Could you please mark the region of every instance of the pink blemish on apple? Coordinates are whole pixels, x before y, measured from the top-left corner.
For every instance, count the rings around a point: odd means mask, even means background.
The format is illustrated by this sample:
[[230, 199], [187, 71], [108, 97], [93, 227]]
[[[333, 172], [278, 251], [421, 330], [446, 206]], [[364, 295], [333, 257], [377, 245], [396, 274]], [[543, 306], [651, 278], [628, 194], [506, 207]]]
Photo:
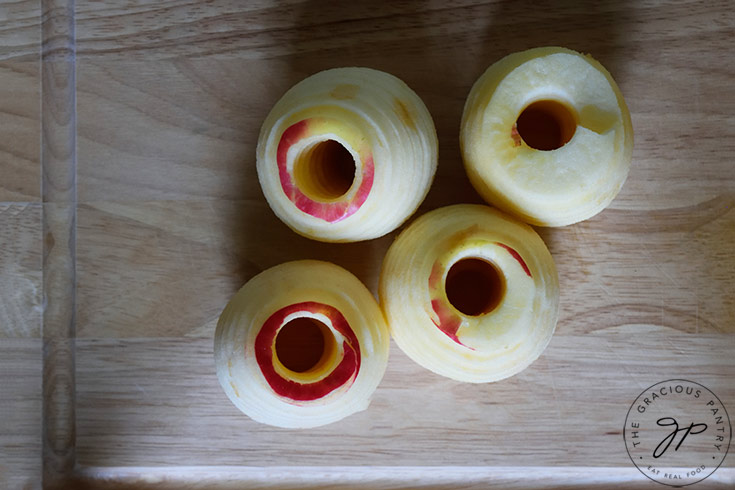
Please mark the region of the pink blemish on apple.
[[360, 186], [350, 201], [321, 202], [313, 200], [304, 194], [295, 184], [287, 168], [287, 154], [292, 145], [309, 135], [309, 124], [312, 119], [305, 119], [294, 124], [287, 128], [282, 135], [277, 148], [277, 163], [279, 171], [279, 176], [282, 188], [287, 197], [295, 204], [298, 209], [310, 215], [331, 223], [336, 223], [354, 214], [365, 202], [372, 188], [374, 180], [374, 162], [371, 152], [363, 157], [362, 177]]
[[[264, 323], [255, 340], [255, 352], [256, 360], [267, 382], [274, 392], [281, 396], [294, 401], [308, 401], [320, 399], [338, 388], [354, 381], [360, 368], [361, 360], [359, 341], [344, 316], [334, 307], [319, 302], [303, 302], [284, 307], [272, 314]], [[273, 346], [277, 335], [287, 316], [303, 311], [322, 314], [329, 318], [333, 327], [345, 337], [343, 344], [343, 358], [339, 363], [324, 379], [311, 383], [302, 383], [285, 378], [275, 370]]]
[[495, 242], [500, 246], [507, 250], [520, 264], [525, 272], [529, 277], [532, 277], [530, 270], [525, 262], [518, 252], [514, 249], [502, 243]]
[[429, 286], [430, 290], [434, 291], [438, 288], [442, 275], [443, 270], [442, 269], [440, 262], [437, 261], [433, 266], [429, 278]]
[[521, 146], [522, 142], [522, 139], [518, 131], [516, 122], [514, 123], [511, 130], [511, 137], [514, 143], [515, 148], [516, 147]]

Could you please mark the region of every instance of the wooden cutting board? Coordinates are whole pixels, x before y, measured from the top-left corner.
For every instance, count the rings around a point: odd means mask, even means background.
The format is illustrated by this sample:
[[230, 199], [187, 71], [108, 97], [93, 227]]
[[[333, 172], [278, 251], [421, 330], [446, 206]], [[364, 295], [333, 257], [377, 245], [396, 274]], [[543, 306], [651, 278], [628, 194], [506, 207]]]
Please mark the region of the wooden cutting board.
[[[372, 488], [429, 486], [486, 488], [491, 483], [514, 487], [622, 485], [658, 488], [633, 467], [621, 433], [629, 406], [643, 389], [665, 379], [686, 378], [709, 387], [735, 416], [735, 69], [732, 62], [735, 22], [732, 3], [606, 1], [584, 6], [572, 1], [540, 5], [529, 1], [386, 2], [152, 1], [17, 0], [0, 4], [0, 488], [34, 488], [73, 478], [70, 488], [190, 488], [350, 486]], [[301, 78], [330, 67], [359, 65], [384, 70], [401, 78], [421, 96], [435, 119], [440, 142], [439, 168], [432, 189], [417, 215], [447, 204], [481, 201], [467, 180], [459, 158], [458, 131], [463, 102], [474, 80], [492, 63], [510, 52], [543, 45], [561, 45], [592, 54], [610, 70], [627, 98], [636, 134], [633, 166], [623, 191], [606, 211], [584, 223], [557, 229], [538, 229], [556, 260], [561, 282], [561, 315], [555, 336], [542, 357], [523, 373], [502, 382], [478, 386], [452, 382], [417, 367], [393, 344], [387, 373], [368, 410], [321, 429], [294, 431], [260, 426], [238, 412], [218, 386], [212, 358], [212, 337], [217, 317], [230, 296], [255, 273], [285, 261], [306, 258], [330, 260], [352, 271], [375, 292], [382, 257], [396, 234], [358, 244], [330, 245], [299, 238], [273, 215], [262, 196], [255, 173], [255, 146], [261, 122], [280, 95]], [[735, 485], [735, 460], [732, 455], [701, 487]]]

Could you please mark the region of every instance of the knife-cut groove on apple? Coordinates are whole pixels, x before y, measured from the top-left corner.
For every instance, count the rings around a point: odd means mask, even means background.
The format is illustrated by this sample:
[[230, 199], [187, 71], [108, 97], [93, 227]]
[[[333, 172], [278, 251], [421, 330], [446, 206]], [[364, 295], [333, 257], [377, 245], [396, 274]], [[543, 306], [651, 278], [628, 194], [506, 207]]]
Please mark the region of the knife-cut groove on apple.
[[456, 380], [475, 383], [496, 381], [517, 374], [539, 357], [551, 339], [558, 316], [559, 290], [557, 273], [552, 256], [539, 236], [527, 225], [495, 209], [486, 206], [463, 204], [436, 209], [420, 217], [404, 230], [389, 248], [382, 266], [379, 285], [380, 300], [395, 343], [415, 362], [436, 373]]
[[218, 378], [225, 392], [235, 406], [256, 421], [281, 427], [303, 428], [324, 425], [341, 419], [355, 412], [365, 409], [386, 368], [389, 343], [389, 335], [382, 312], [371, 293], [356, 277], [336, 265], [324, 262], [307, 260], [282, 264], [262, 272], [246, 283], [231, 300], [220, 317], [215, 334], [215, 358]]
[[350, 242], [377, 238], [395, 229], [414, 212], [427, 194], [437, 166], [438, 142], [432, 118], [423, 102], [405, 83], [390, 74], [366, 68], [338, 68], [317, 73], [296, 84], [277, 102], [263, 123], [256, 152], [258, 177], [265, 197], [274, 213], [295, 232], [314, 239], [330, 242]]

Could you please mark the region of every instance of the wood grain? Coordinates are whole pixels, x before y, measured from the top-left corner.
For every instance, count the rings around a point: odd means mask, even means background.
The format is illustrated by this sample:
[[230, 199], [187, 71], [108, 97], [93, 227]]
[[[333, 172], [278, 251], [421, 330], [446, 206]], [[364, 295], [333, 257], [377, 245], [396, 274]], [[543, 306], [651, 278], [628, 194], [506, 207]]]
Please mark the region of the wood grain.
[[[46, 488], [340, 488], [347, 484], [361, 488], [487, 488], [645, 486], [627, 458], [620, 432], [627, 406], [645, 386], [672, 377], [688, 377], [709, 387], [730, 407], [735, 407], [735, 210], [735, 89], [731, 50], [735, 37], [735, 12], [729, 2], [558, 2], [542, 8], [528, 0], [363, 2], [194, 0], [130, 1], [16, 0], [0, 4], [0, 357], [0, 417], [0, 486], [38, 488], [43, 459]], [[324, 68], [359, 65], [385, 70], [405, 80], [425, 101], [439, 130], [440, 162], [436, 180], [419, 214], [446, 204], [480, 201], [465, 176], [459, 156], [458, 131], [463, 102], [474, 80], [492, 63], [510, 52], [542, 45], [560, 45], [591, 53], [610, 70], [627, 98], [636, 132], [633, 168], [622, 192], [607, 210], [587, 222], [560, 229], [539, 229], [558, 263], [563, 305], [556, 335], [542, 358], [517, 377], [487, 386], [460, 385], [421, 370], [393, 346], [388, 372], [368, 411], [315, 431], [284, 431], [254, 424], [228, 403], [214, 376], [211, 338], [216, 318], [229, 297], [253, 274], [289, 259], [329, 259], [351, 270], [375, 292], [381, 259], [395, 235], [352, 245], [327, 245], [297, 237], [274, 216], [263, 199], [254, 170], [255, 146], [261, 122], [279, 96], [298, 80]], [[702, 486], [733, 487], [733, 457]], [[42, 400], [44, 434], [38, 425]], [[38, 341], [43, 320], [43, 357]], [[39, 376], [43, 358], [43, 396]]]
[[37, 62], [39, 58], [41, 2], [37, 0], [13, 0], [0, 3], [0, 60], [29, 60]]
[[0, 3], [0, 202], [40, 202], [40, 139], [41, 135], [40, 120], [40, 46], [41, 42], [40, 27], [41, 21], [40, 0], [15, 0]]
[[75, 371], [76, 251], [76, 106], [74, 36], [74, 0], [45, 0], [43, 4], [42, 126], [43, 132], [42, 149], [43, 247], [43, 285], [44, 303], [43, 332], [43, 482], [45, 487], [54, 486], [72, 472], [75, 464]]
[[41, 456], [41, 334], [42, 300], [41, 254], [41, 206], [37, 203], [24, 203], [20, 204], [0, 203], [0, 488], [38, 488], [40, 484]]
[[622, 439], [622, 428], [629, 406], [642, 390], [659, 381], [680, 376], [696, 378], [716, 393], [727, 407], [735, 404], [735, 366], [732, 359], [735, 337], [712, 334], [690, 335], [646, 324], [631, 324], [582, 335], [556, 335], [542, 357], [530, 368], [508, 380], [486, 385], [461, 384], [433, 374], [414, 364], [393, 345], [388, 370], [368, 409], [324, 428], [300, 431], [276, 429], [253, 422], [228, 403], [213, 373], [212, 339], [79, 339], [77, 348], [78, 462], [85, 466], [191, 466], [206, 461], [209, 465], [360, 466], [486, 466], [598, 466], [625, 467], [630, 464]]
[[310, 258], [333, 261], [356, 274], [375, 290], [382, 257], [392, 237], [366, 242], [336, 246], [312, 241], [296, 235], [275, 217], [265, 202], [260, 201], [200, 201], [90, 202], [79, 206], [78, 285], [79, 291], [78, 338], [118, 338], [191, 336], [211, 338], [216, 321], [229, 298], [250, 278], [259, 272], [284, 261]]
[[41, 206], [37, 203], [0, 203], [0, 299], [0, 343], [7, 338], [41, 338], [42, 294], [41, 242]]
[[42, 290], [42, 213], [40, 183], [40, 92], [40, 2], [36, 0], [19, 0], [0, 3], [0, 489], [35, 489], [41, 487], [42, 448], [41, 371], [43, 295]]
[[41, 352], [42, 346], [40, 338], [0, 338], [0, 489], [36, 489], [41, 487], [42, 448], [41, 419]]
[[0, 202], [40, 202], [40, 112], [39, 107], [40, 85], [39, 62], [35, 61], [0, 61], [0, 135]]

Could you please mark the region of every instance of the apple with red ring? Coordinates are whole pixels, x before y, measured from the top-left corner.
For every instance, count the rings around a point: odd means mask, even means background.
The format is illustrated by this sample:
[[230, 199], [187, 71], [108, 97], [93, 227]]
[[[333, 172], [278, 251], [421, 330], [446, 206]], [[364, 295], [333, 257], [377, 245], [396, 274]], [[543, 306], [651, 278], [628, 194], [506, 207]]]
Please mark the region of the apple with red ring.
[[478, 78], [466, 100], [460, 130], [460, 147], [468, 177], [479, 194], [490, 204], [530, 224], [542, 226], [564, 226], [590, 218], [608, 206], [620, 191], [627, 177], [631, 163], [634, 137], [630, 114], [621, 91], [608, 71], [592, 57], [562, 47], [543, 47], [510, 54], [493, 64]]
[[358, 279], [342, 268], [326, 262], [308, 260], [285, 263], [264, 271], [246, 283], [230, 301], [220, 317], [215, 334], [215, 359], [219, 381], [230, 400], [242, 411], [256, 421], [274, 426], [300, 428], [321, 426], [341, 419], [355, 412], [365, 409], [387, 366], [389, 335], [382, 312], [372, 295]]
[[[284, 307], [272, 314], [263, 325], [255, 339], [255, 351], [256, 359], [263, 375], [273, 391], [289, 402], [299, 402], [319, 400], [340, 388], [350, 387], [359, 371], [361, 358], [359, 342], [346, 319], [336, 308], [322, 303], [312, 302], [304, 302]], [[306, 371], [309, 376], [305, 379], [293, 379], [293, 370], [289, 370], [277, 356], [276, 338], [283, 327], [298, 318], [312, 318], [328, 328], [337, 346], [333, 353], [327, 354], [327, 361], [319, 362]]]
[[421, 100], [402, 80], [386, 73], [365, 68], [340, 68], [320, 72], [296, 84], [275, 105], [262, 126], [257, 149], [257, 168], [259, 180], [268, 204], [279, 218], [296, 232], [313, 239], [330, 242], [349, 242], [377, 238], [397, 228], [416, 210], [427, 194], [437, 166], [438, 143], [432, 118]]
[[474, 382], [496, 381], [518, 373], [532, 363], [542, 352], [552, 336], [557, 321], [559, 296], [558, 279], [553, 260], [542, 240], [530, 227], [492, 208], [475, 205], [454, 205], [432, 211], [419, 218], [403, 231], [391, 246], [384, 260], [380, 280], [380, 300], [394, 340], [410, 358], [433, 372], [461, 381]]
[[[371, 150], [360, 130], [334, 119], [316, 117], [297, 122], [286, 129], [283, 134], [277, 148], [277, 161], [281, 186], [283, 191], [299, 210], [330, 223], [338, 222], [354, 214], [366, 200], [373, 186], [374, 174], [374, 165]], [[328, 159], [336, 167], [325, 169], [338, 179], [326, 179], [318, 174], [318, 170], [325, 170], [322, 165], [314, 168], [314, 162], [325, 160], [325, 158], [314, 158], [314, 152], [326, 153], [331, 150], [326, 146], [333, 142], [345, 149], [342, 154], [352, 161], [352, 175], [343, 177], [345, 164], [335, 155]], [[335, 184], [333, 188], [325, 188], [331, 182]], [[350, 174], [350, 163], [347, 163], [347, 173]]]

